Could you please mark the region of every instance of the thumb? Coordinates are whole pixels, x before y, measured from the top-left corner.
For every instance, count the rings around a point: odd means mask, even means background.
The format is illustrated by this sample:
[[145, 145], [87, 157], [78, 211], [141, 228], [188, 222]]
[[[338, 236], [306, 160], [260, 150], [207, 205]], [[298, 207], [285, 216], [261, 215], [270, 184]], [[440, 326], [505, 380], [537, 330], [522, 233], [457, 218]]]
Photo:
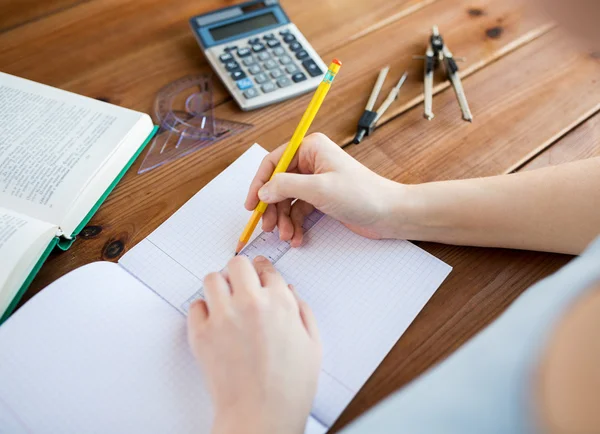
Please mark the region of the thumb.
[[314, 206], [319, 207], [327, 201], [324, 192], [326, 189], [326, 180], [322, 174], [316, 175], [310, 174], [278, 173], [258, 191], [258, 196], [263, 202], [270, 203], [277, 203], [287, 199], [299, 199], [309, 203]]

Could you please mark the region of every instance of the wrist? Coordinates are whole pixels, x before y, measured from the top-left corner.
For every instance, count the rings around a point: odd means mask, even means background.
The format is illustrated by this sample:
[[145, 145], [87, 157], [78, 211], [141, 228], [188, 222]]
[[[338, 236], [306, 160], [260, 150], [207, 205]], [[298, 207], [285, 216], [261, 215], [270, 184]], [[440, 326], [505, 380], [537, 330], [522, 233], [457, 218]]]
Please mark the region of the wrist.
[[274, 411], [266, 414], [258, 408], [253, 411], [241, 411], [230, 409], [228, 411], [216, 412], [213, 424], [212, 434], [237, 434], [241, 433], [248, 434], [302, 434], [303, 426], [300, 422], [298, 427], [291, 421], [297, 418], [285, 412]]
[[426, 225], [428, 221], [426, 199], [423, 193], [420, 185], [409, 185], [387, 180], [388, 184], [384, 189], [385, 192], [383, 200], [382, 225], [385, 237], [388, 238], [418, 240], [423, 240]]

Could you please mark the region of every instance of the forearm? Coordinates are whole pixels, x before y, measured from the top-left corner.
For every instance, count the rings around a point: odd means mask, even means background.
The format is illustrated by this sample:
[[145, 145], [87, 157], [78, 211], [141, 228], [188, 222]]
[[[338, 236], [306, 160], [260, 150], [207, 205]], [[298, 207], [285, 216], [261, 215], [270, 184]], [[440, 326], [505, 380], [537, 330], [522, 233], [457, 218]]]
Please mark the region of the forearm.
[[578, 254], [600, 231], [600, 157], [529, 172], [485, 178], [439, 182], [416, 185], [398, 186], [397, 200], [391, 202], [393, 208], [390, 213], [396, 233], [402, 238], [439, 242], [451, 244], [515, 248]]

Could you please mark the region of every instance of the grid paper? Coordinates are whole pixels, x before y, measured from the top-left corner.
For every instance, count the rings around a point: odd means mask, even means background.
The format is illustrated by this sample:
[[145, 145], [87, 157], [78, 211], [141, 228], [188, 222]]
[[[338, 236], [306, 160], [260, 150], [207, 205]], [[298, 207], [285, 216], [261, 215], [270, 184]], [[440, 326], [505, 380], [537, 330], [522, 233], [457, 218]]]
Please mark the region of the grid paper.
[[[288, 283], [292, 283], [315, 312], [323, 343], [324, 355], [318, 390], [312, 414], [327, 426], [331, 426], [450, 272], [451, 267], [407, 241], [389, 240], [369, 240], [353, 233], [340, 223], [325, 216], [306, 234], [303, 247], [286, 251], [276, 265]], [[124, 256], [120, 264], [179, 310], [199, 291], [203, 275], [221, 269], [232, 256], [232, 249], [249, 216], [242, 206], [251, 180], [266, 151], [255, 144], [226, 170], [197, 194], [147, 238]]]

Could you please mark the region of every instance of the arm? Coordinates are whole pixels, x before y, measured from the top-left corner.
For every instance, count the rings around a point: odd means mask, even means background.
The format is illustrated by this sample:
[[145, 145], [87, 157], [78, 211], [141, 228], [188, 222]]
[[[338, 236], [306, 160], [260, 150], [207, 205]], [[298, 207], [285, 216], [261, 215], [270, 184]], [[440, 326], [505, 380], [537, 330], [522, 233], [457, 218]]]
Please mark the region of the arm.
[[408, 191], [399, 194], [390, 215], [407, 214], [398, 224], [391, 223], [398, 234], [407, 238], [454, 244], [515, 248], [576, 254], [581, 252], [600, 231], [600, 157], [528, 172], [484, 178], [439, 182], [410, 186], [397, 186]]
[[[279, 174], [268, 181], [283, 149], [279, 148], [266, 157], [251, 186], [246, 204], [247, 209], [253, 209], [260, 198], [271, 205], [263, 217], [263, 229], [269, 231], [278, 225], [282, 239], [291, 240], [293, 247], [302, 242], [302, 218], [315, 207], [337, 219], [359, 234], [374, 238], [399, 238], [457, 244], [539, 250], [577, 254], [600, 232], [600, 157], [534, 171], [493, 177], [412, 185], [404, 185], [382, 178], [357, 162], [322, 134], [312, 134], [306, 138], [290, 168], [292, 173]], [[299, 198], [293, 205], [290, 198]]]

